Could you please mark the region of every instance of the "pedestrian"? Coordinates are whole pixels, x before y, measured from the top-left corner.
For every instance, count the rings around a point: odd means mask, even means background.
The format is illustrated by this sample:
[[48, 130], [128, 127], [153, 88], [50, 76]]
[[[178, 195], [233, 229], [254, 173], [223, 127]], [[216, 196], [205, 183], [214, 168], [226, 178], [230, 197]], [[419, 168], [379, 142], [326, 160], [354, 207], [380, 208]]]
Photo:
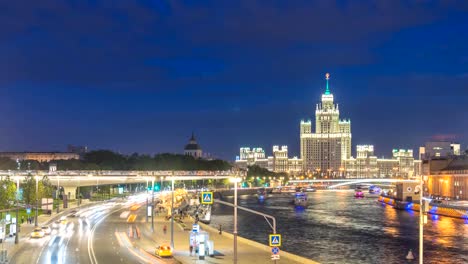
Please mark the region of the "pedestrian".
[[167, 228], [166, 224], [165, 226], [164, 224], [163, 230], [164, 234], [166, 234]]
[[21, 218], [21, 224], [25, 223], [24, 222], [24, 214]]
[[190, 256], [192, 256], [193, 249], [193, 245], [191, 243], [189, 247]]
[[222, 232], [222, 226], [220, 223], [219, 228], [219, 233], [221, 236]]

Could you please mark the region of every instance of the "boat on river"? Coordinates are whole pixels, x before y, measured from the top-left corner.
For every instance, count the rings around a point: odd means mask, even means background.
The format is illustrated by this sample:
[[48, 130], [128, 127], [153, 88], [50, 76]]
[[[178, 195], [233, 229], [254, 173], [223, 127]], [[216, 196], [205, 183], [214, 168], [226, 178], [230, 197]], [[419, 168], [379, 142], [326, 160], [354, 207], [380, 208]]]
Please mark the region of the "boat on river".
[[302, 207], [304, 208], [308, 206], [308, 203], [307, 194], [303, 192], [296, 192], [294, 196], [294, 205], [297, 207]]
[[257, 191], [257, 197], [259, 202], [261, 202], [265, 201], [267, 197], [267, 193], [265, 188], [259, 188]]
[[382, 191], [380, 187], [374, 186], [370, 186], [369, 189], [369, 193], [372, 194], [378, 194]]

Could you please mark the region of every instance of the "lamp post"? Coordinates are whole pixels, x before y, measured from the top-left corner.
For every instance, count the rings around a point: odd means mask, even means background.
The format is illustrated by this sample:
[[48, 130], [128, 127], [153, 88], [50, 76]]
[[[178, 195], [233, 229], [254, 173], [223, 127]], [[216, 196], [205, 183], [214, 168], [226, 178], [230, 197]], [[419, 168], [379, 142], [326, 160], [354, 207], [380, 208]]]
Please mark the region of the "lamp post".
[[171, 183], [172, 188], [171, 206], [171, 247], [173, 251], [174, 249], [174, 176], [172, 172]]
[[[149, 188], [148, 183], [148, 179], [149, 178], [145, 177], [146, 181], [146, 212], [148, 212], [148, 186]], [[148, 213], [146, 213], [146, 223], [148, 223]]]
[[37, 175], [35, 176], [36, 182], [36, 208], [35, 213], [36, 211], [35, 216], [35, 227], [39, 226], [38, 225], [38, 206], [39, 202], [38, 197], [39, 199], [38, 194], [39, 196], [38, 191], [38, 177]]
[[77, 201], [78, 207], [79, 207], [81, 203], [80, 196], [81, 196], [80, 191], [80, 176], [78, 176], [78, 194]]
[[59, 175], [57, 175], [57, 196], [56, 194], [57, 198], [57, 213], [59, 213], [60, 197], [59, 198], [60, 194], [60, 188]]
[[154, 176], [152, 179], [152, 198], [151, 215], [151, 231], [154, 232]]
[[423, 233], [424, 217], [426, 209], [425, 206], [425, 202], [423, 198], [424, 194], [424, 182], [423, 175], [420, 175], [420, 208], [419, 233], [419, 264], [423, 264]]
[[230, 181], [234, 183], [234, 228], [233, 232], [234, 244], [234, 256], [233, 263], [236, 264], [237, 264], [237, 232], [238, 234], [237, 227], [237, 184], [239, 181], [239, 177], [238, 179], [237, 174], [234, 178], [230, 178]]
[[19, 227], [20, 229], [19, 220], [19, 208], [18, 204], [19, 194], [19, 179], [17, 176], [17, 186], [16, 203], [16, 225], [15, 240], [15, 244], [18, 244], [19, 242]]

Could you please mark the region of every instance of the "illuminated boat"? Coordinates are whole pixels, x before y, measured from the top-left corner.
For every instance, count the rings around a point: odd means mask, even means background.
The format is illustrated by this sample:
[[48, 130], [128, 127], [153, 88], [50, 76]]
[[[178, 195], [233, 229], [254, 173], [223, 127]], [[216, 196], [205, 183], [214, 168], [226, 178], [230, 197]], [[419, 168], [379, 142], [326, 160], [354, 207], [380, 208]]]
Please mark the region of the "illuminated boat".
[[363, 198], [364, 196], [364, 192], [363, 194], [362, 190], [356, 190], [355, 193], [354, 197], [355, 196], [357, 198]]
[[294, 205], [297, 207], [307, 207], [308, 205], [308, 203], [307, 194], [302, 192], [297, 192], [294, 197]]
[[369, 189], [369, 193], [372, 194], [377, 194], [381, 192], [381, 188], [380, 188], [376, 186], [370, 186]]
[[257, 192], [257, 196], [260, 203], [261, 202], [265, 201], [266, 197], [267, 199], [267, 194], [265, 188], [259, 188]]

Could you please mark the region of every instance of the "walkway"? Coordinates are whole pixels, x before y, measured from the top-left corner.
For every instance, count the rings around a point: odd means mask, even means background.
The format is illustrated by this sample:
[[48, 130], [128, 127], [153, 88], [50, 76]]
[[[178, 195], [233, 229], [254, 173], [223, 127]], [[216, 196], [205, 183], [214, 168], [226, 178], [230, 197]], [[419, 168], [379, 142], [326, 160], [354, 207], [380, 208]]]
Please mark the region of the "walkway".
[[[220, 235], [217, 230], [207, 225], [200, 224], [201, 229], [209, 233], [209, 240], [213, 240], [216, 255], [213, 257], [206, 257], [205, 260], [199, 260], [197, 256], [190, 256], [189, 251], [189, 236], [192, 226], [192, 220], [188, 218], [182, 224], [174, 223], [174, 258], [183, 263], [192, 264], [210, 263], [217, 264], [233, 263], [233, 235], [225, 232]], [[238, 237], [238, 264], [263, 264], [272, 264], [270, 247], [253, 241]], [[151, 224], [144, 224], [143, 236], [154, 241], [153, 243], [142, 243], [138, 245], [148, 252], [153, 253], [156, 246], [162, 243], [170, 244], [170, 221], [165, 220], [162, 216], [155, 217], [155, 232], [151, 234], [150, 227]], [[285, 252], [280, 252], [281, 259], [277, 263], [304, 264], [317, 264], [317, 262], [295, 255]], [[167, 225], [167, 231], [165, 235], [163, 232], [163, 226]]]

